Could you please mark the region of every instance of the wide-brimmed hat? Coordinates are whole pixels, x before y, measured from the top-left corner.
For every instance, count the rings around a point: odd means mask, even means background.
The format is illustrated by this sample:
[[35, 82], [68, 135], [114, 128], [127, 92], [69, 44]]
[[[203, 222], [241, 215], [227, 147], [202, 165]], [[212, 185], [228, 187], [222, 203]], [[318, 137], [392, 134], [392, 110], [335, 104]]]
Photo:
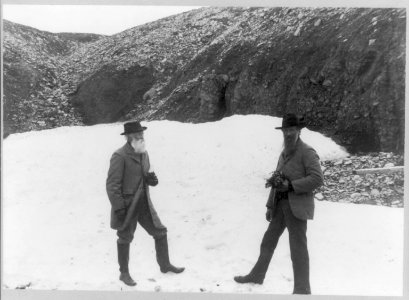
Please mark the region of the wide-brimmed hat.
[[124, 123], [124, 132], [120, 134], [122, 135], [134, 133], [141, 132], [147, 129], [147, 127], [141, 126], [140, 122], [136, 121], [129, 121], [131, 122]]
[[281, 129], [295, 126], [301, 129], [302, 128], [306, 126], [306, 123], [304, 117], [300, 117], [295, 114], [291, 113], [288, 113], [283, 117], [282, 122], [282, 126], [280, 127], [274, 127], [277, 129]]

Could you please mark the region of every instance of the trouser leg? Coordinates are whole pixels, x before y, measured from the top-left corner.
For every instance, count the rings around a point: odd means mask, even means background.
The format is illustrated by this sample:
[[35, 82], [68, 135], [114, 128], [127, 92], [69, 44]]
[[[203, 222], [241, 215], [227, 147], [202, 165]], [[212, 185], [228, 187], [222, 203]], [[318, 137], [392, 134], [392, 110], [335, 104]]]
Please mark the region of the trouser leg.
[[180, 273], [184, 271], [184, 268], [178, 268], [174, 266], [170, 263], [169, 254], [167, 235], [167, 231], [166, 227], [158, 228], [154, 225], [152, 218], [146, 199], [143, 200], [145, 201], [141, 203], [138, 220], [140, 224], [147, 232], [150, 235], [154, 238], [155, 242], [156, 258], [161, 271], [164, 273], [169, 272]]
[[117, 249], [118, 257], [119, 269], [121, 273], [125, 273], [129, 272], [129, 266], [128, 268], [129, 262], [129, 254], [130, 244], [126, 243], [127, 244], [123, 244], [117, 243]]
[[138, 222], [136, 217], [134, 217], [129, 223], [127, 227], [122, 230], [117, 230], [117, 237], [118, 235], [117, 243], [120, 244], [130, 244], [133, 240], [135, 231], [137, 226], [137, 222]]
[[294, 281], [294, 287], [293, 294], [309, 294], [311, 293], [309, 277], [309, 257], [307, 245], [307, 238], [306, 234], [307, 230], [307, 220], [302, 220], [295, 217], [292, 212], [287, 200], [287, 205], [284, 210], [285, 217], [288, 230], [289, 234], [289, 240], [290, 244], [291, 258], [293, 267]]
[[235, 276], [234, 280], [239, 283], [253, 283], [262, 284], [264, 280], [268, 267], [276, 247], [279, 239], [285, 229], [285, 225], [283, 213], [279, 205], [278, 204], [277, 210], [266, 231], [263, 237], [262, 242], [260, 248], [260, 253], [258, 259], [256, 263], [248, 275], [242, 276]]
[[256, 278], [260, 279], [264, 279], [274, 252], [280, 238], [286, 226], [284, 220], [284, 216], [279, 206], [276, 214], [271, 221], [263, 237], [262, 242], [260, 248], [260, 253], [257, 261], [250, 274]]
[[147, 233], [155, 239], [162, 238], [160, 237], [166, 236], [167, 232], [167, 228], [165, 227], [159, 227], [161, 228], [156, 227], [154, 223], [153, 222], [152, 216], [150, 212], [148, 204], [146, 199], [142, 198], [138, 204], [138, 223], [144, 228]]
[[119, 279], [127, 285], [131, 286], [135, 286], [136, 282], [134, 281], [129, 273], [129, 261], [130, 243], [133, 238], [133, 233], [136, 227], [136, 221], [131, 223], [128, 229], [116, 232], [119, 237], [117, 243], [118, 261], [119, 265], [120, 275]]

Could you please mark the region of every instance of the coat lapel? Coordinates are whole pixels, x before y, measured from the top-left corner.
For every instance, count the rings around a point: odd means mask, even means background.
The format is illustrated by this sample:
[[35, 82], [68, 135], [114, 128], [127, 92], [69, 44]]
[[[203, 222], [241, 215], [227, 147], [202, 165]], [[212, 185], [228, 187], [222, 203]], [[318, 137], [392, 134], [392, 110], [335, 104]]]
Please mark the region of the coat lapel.
[[123, 148], [124, 148], [125, 153], [130, 157], [136, 161], [137, 163], [141, 164], [141, 155], [139, 155], [137, 154], [129, 143], [126, 143]]
[[148, 156], [148, 154], [147, 153], [141, 154], [137, 154], [129, 143], [126, 143], [123, 148], [125, 153], [135, 161], [139, 164], [141, 165], [143, 174], [145, 177], [150, 167]]
[[[276, 169], [278, 171], [282, 171], [287, 163], [293, 158], [298, 151], [302, 142], [300, 139], [297, 142], [296, 148], [294, 152], [287, 156], [283, 150], [280, 155], [278, 161]], [[269, 199], [267, 203], [267, 206], [271, 205], [271, 202], [274, 209], [275, 211], [277, 203], [276, 196], [276, 189], [272, 188], [270, 192]]]
[[276, 170], [279, 171], [281, 171], [282, 167], [283, 168], [285, 161], [284, 155], [284, 151], [282, 151], [282, 153], [280, 155], [277, 166]]
[[288, 155], [285, 154], [284, 149], [282, 152], [280, 156], [278, 165], [277, 170], [280, 171], [281, 171], [288, 162], [296, 155], [300, 148], [303, 142], [302, 142], [300, 138], [299, 138], [297, 142], [296, 147], [294, 151]]

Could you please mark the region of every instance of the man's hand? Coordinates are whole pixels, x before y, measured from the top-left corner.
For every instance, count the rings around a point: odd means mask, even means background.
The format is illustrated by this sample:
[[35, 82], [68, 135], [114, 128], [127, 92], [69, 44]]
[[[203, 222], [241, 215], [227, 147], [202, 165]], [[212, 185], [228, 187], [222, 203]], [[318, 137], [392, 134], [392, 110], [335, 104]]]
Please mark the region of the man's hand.
[[266, 214], [266, 220], [269, 222], [271, 222], [273, 216], [273, 212], [271, 208], [268, 208]]
[[277, 187], [277, 191], [281, 192], [285, 192], [289, 191], [289, 183], [288, 179], [285, 179], [282, 184], [281, 186]]
[[149, 172], [151, 173], [148, 173], [145, 179], [146, 179], [146, 183], [151, 186], [156, 186], [158, 183], [158, 179], [155, 173], [153, 172]]
[[125, 220], [127, 212], [127, 209], [126, 208], [122, 208], [120, 209], [115, 211], [115, 213], [119, 221], [123, 222]]
[[271, 177], [268, 180], [267, 178], [265, 186], [266, 188], [270, 187], [277, 188], [281, 186], [286, 179], [284, 174], [280, 171], [274, 171]]

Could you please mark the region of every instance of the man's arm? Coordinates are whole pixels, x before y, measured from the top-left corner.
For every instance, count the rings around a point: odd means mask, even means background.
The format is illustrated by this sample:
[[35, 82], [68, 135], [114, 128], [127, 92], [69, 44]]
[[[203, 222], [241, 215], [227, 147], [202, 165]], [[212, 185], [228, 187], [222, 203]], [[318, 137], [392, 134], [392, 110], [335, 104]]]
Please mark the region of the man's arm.
[[158, 179], [154, 171], [149, 172], [151, 168], [148, 152], [146, 152], [145, 155], [146, 162], [146, 166], [148, 170], [148, 172], [145, 177], [144, 179], [145, 179], [146, 184], [150, 186], [154, 186], [158, 185]]
[[[273, 208], [274, 201], [276, 190], [276, 188], [272, 187], [271, 187], [267, 203], [266, 204], [267, 210], [267, 214], [269, 214], [270, 216], [271, 211]], [[276, 171], [282, 159], [282, 155], [281, 153], [277, 163], [276, 167]], [[267, 218], [268, 220], [268, 217]]]
[[124, 158], [119, 155], [118, 153], [114, 153], [111, 158], [110, 165], [106, 182], [106, 190], [110, 201], [112, 206], [115, 211], [126, 208], [124, 200], [122, 196], [122, 183], [124, 168]]
[[309, 147], [303, 155], [303, 161], [306, 172], [306, 176], [301, 178], [292, 180], [291, 183], [293, 189], [295, 193], [304, 193], [311, 192], [323, 184], [323, 176], [321, 167], [319, 157], [315, 150]]
[[271, 209], [273, 208], [274, 198], [276, 190], [276, 189], [272, 187], [270, 190], [270, 191], [267, 203], [266, 202], [266, 207]]

